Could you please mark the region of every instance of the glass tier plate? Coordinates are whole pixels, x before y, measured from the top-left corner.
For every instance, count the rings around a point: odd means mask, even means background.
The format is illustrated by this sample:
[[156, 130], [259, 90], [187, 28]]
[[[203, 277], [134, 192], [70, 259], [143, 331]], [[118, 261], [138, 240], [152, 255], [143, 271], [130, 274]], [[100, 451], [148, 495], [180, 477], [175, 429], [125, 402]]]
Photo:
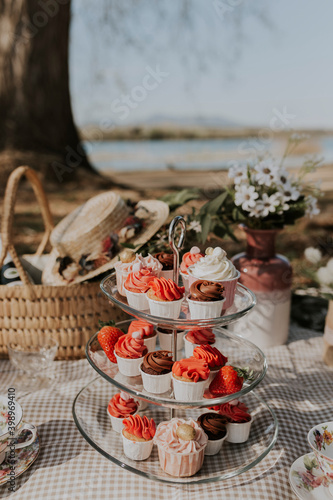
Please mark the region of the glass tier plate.
[[[205, 456], [203, 467], [196, 475], [188, 478], [177, 478], [169, 475], [160, 468], [156, 445], [151, 455], [146, 461], [132, 461], [124, 455], [121, 435], [112, 430], [107, 408], [110, 398], [117, 392], [117, 388], [98, 377], [79, 392], [73, 404], [73, 416], [78, 429], [91, 446], [109, 460], [127, 470], [147, 478], [166, 483], [177, 484], [190, 484], [211, 482], [229, 479], [240, 474], [245, 473], [241, 480], [251, 480], [274, 466], [278, 458], [275, 451], [268, 455], [276, 441], [278, 432], [278, 422], [272, 409], [260, 398], [254, 393], [247, 394], [242, 400], [248, 407], [253, 419], [250, 436], [247, 442], [240, 444], [235, 444], [224, 442], [220, 453], [214, 456]], [[170, 409], [149, 405], [147, 409], [139, 413], [155, 419], [156, 424], [170, 419]], [[183, 409], [176, 412], [176, 417], [197, 419], [203, 410]], [[249, 470], [260, 462], [266, 457], [265, 461], [252, 471]]]
[[110, 300], [116, 305], [129, 314], [138, 318], [145, 320], [154, 325], [158, 324], [181, 329], [188, 328], [223, 326], [234, 322], [248, 313], [253, 308], [256, 303], [255, 294], [242, 284], [237, 284], [234, 304], [224, 312], [223, 316], [217, 318], [200, 320], [196, 319], [192, 320], [188, 309], [188, 305], [186, 299], [183, 303], [180, 317], [176, 319], [163, 318], [151, 315], [149, 310], [139, 311], [129, 306], [126, 298], [118, 293], [116, 281], [116, 274], [115, 272], [102, 280], [101, 285], [101, 289]]
[[[138, 398], [149, 402], [158, 405], [166, 406], [170, 408], [189, 407], [205, 407], [224, 403], [233, 399], [238, 398], [254, 389], [254, 387], [264, 378], [267, 368], [266, 359], [263, 353], [259, 348], [249, 341], [229, 332], [225, 328], [218, 327], [213, 329], [216, 341], [215, 345], [224, 355], [228, 357], [228, 364], [242, 368], [246, 368], [252, 371], [252, 377], [250, 381], [245, 381], [241, 391], [231, 395], [212, 399], [203, 399], [199, 401], [188, 402], [178, 401], [174, 399], [172, 390], [164, 394], [156, 395], [148, 392], [143, 389], [141, 376], [135, 377], [127, 377], [121, 374], [118, 370], [118, 365], [113, 363], [107, 358], [98, 341], [97, 337], [97, 333], [91, 337], [86, 346], [86, 353], [88, 361], [97, 372], [106, 380], [116, 386], [119, 390], [123, 390]], [[131, 321], [123, 321], [116, 325], [126, 332]], [[182, 356], [178, 359], [184, 358], [185, 354], [183, 349]], [[158, 338], [156, 350], [160, 349], [159, 348]]]

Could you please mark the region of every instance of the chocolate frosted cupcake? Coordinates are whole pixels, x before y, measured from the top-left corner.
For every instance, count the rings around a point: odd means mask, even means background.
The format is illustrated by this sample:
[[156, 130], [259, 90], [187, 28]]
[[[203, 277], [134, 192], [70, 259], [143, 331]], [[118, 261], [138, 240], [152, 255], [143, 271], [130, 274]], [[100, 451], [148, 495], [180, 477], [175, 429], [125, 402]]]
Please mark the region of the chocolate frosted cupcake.
[[163, 277], [167, 279], [173, 279], [173, 254], [171, 253], [163, 252], [159, 252], [154, 255], [154, 258], [158, 260], [162, 265], [162, 270], [159, 277]]
[[221, 449], [223, 441], [226, 439], [228, 433], [226, 427], [227, 421], [225, 417], [216, 413], [211, 412], [202, 414], [198, 419], [198, 423], [207, 435], [208, 437], [208, 442], [207, 446], [205, 450], [205, 455], [214, 455], [218, 453]]
[[172, 353], [169, 351], [154, 351], [146, 354], [140, 368], [144, 389], [149, 392], [156, 394], [160, 394], [169, 390], [171, 386], [171, 372], [173, 364]]
[[191, 315], [191, 319], [202, 319], [215, 318], [221, 316], [224, 299], [225, 300], [223, 296], [224, 288], [220, 283], [206, 280], [196, 280], [190, 287], [190, 294], [188, 298], [189, 307]]

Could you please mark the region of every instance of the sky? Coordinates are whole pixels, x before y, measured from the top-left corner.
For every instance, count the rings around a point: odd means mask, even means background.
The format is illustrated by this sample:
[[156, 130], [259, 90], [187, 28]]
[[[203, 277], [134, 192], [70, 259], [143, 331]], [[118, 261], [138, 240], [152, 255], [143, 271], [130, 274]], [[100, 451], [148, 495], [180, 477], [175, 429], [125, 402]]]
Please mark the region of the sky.
[[[333, 4], [330, 0], [309, 1], [305, 0], [253, 0], [260, 14], [253, 13], [250, 0], [190, 0], [193, 25], [190, 30], [181, 24], [179, 8], [181, 0], [72, 0], [72, 16], [70, 50], [70, 82], [74, 115], [78, 125], [95, 124], [101, 127], [139, 123], [155, 116], [186, 118], [201, 116], [210, 119], [217, 118], [241, 126], [268, 126], [277, 112], [288, 114], [291, 127], [333, 129], [333, 32], [332, 28]], [[159, 16], [155, 11], [158, 1], [165, 6], [165, 12]], [[126, 4], [129, 10], [124, 13], [120, 7]]]

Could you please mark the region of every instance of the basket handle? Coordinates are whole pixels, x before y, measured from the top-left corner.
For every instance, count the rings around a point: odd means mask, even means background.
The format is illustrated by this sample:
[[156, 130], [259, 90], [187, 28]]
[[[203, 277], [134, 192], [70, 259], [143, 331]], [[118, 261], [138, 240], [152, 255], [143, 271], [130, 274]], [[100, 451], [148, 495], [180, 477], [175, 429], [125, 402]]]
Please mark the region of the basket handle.
[[36, 256], [40, 256], [43, 252], [48, 242], [52, 230], [54, 226], [52, 217], [44, 190], [40, 181], [35, 171], [27, 166], [20, 166], [11, 173], [8, 179], [4, 197], [3, 208], [1, 233], [2, 243], [2, 250], [0, 256], [0, 269], [8, 251], [18, 271], [20, 277], [24, 285], [31, 286], [29, 279], [23, 267], [13, 244], [13, 220], [15, 204], [17, 197], [18, 186], [21, 178], [25, 176], [32, 186], [40, 208], [45, 228], [44, 234], [41, 242], [35, 254]]

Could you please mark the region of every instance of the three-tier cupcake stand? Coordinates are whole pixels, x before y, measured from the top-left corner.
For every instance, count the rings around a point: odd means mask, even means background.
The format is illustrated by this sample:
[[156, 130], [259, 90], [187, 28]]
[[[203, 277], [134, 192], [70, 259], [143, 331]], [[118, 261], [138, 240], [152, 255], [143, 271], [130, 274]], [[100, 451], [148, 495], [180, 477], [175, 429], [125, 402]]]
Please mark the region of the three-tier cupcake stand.
[[[251, 375], [238, 393], [218, 398], [187, 402], [174, 399], [172, 389], [166, 393], [159, 395], [149, 393], [144, 390], [141, 377], [127, 377], [119, 373], [117, 365], [108, 360], [97, 339], [97, 332], [88, 342], [86, 348], [87, 359], [99, 376], [80, 391], [73, 403], [73, 418], [80, 432], [93, 448], [112, 462], [125, 469], [150, 479], [172, 484], [196, 484], [228, 479], [248, 471], [266, 457], [276, 442], [278, 431], [278, 422], [273, 411], [253, 390], [265, 376], [267, 366], [265, 356], [259, 348], [245, 339], [229, 332], [225, 326], [236, 321], [248, 313], [256, 304], [255, 295], [241, 283], [237, 285], [234, 304], [218, 318], [201, 320], [192, 320], [185, 299], [181, 314], [177, 320], [153, 316], [147, 311], [139, 311], [129, 306], [125, 297], [117, 293], [116, 274], [112, 273], [102, 281], [101, 288], [110, 301], [134, 318], [144, 320], [156, 326], [173, 330], [173, 357], [177, 361], [177, 337], [180, 331], [198, 328], [212, 328], [216, 339], [216, 346], [229, 360], [229, 364], [248, 369]], [[224, 443], [219, 454], [205, 457], [203, 467], [196, 475], [186, 478], [178, 478], [169, 475], [160, 469], [156, 445], [149, 459], [142, 461], [132, 461], [124, 455], [121, 435], [112, 430], [107, 412], [108, 403], [114, 394], [123, 390], [140, 402], [141, 414], [154, 419], [156, 424], [176, 416], [182, 418], [196, 418], [205, 411], [207, 407], [222, 404], [237, 398], [246, 404], [253, 419], [250, 436], [247, 442], [240, 444]], [[184, 218], [178, 216], [171, 222], [169, 230], [169, 242], [174, 254], [174, 281], [178, 284], [179, 268], [179, 251], [183, 246], [186, 230]], [[117, 326], [126, 332], [131, 320], [121, 322]]]

